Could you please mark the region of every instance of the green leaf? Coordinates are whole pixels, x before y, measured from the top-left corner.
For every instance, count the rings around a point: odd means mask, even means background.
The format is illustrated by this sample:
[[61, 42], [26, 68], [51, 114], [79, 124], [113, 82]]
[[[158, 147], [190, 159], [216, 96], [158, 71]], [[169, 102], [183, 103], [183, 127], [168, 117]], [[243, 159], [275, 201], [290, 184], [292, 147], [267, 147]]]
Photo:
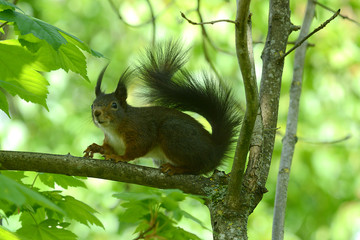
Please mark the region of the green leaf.
[[[35, 76], [31, 75], [32, 71], [24, 70], [24, 73], [28, 72], [30, 74], [28, 75], [29, 79], [18, 79], [22, 82], [20, 83], [16, 81], [1, 81], [0, 79], [0, 87], [4, 88], [9, 93], [14, 96], [17, 95], [24, 100], [28, 102], [31, 102], [39, 104], [43, 106], [48, 110], [48, 108], [46, 102], [47, 90], [40, 89], [36, 89], [36, 83], [32, 86], [31, 87], [32, 80], [31, 82], [32, 79], [36, 80]], [[40, 91], [46, 91], [46, 95], [42, 96], [36, 94], [41, 94]], [[40, 74], [38, 80], [43, 77]], [[30, 91], [37, 91], [37, 93], [34, 93]], [[30, 88], [28, 89], [25, 88]], [[36, 90], [41, 90], [39, 91]]]
[[93, 214], [97, 212], [95, 210], [86, 204], [70, 196], [65, 196], [62, 201], [60, 201], [58, 205], [67, 213], [67, 217], [71, 218], [85, 225], [89, 226], [89, 224], [94, 224], [103, 228], [105, 227], [103, 225], [97, 217]]
[[162, 207], [169, 211], [173, 211], [177, 209], [179, 209], [179, 202], [173, 199], [166, 197], [165, 196], [162, 200], [161, 207]]
[[22, 47], [18, 45], [19, 43], [14, 40], [7, 40], [0, 43], [0, 86], [13, 95], [19, 95], [22, 99], [43, 105], [47, 110], [46, 99], [48, 93], [47, 88], [48, 83], [44, 77], [38, 72], [33, 69], [32, 66], [36, 59], [34, 55]]
[[206, 225], [204, 225], [202, 221], [192, 215], [185, 211], [181, 210], [180, 211], [182, 215], [183, 216], [197, 223], [203, 228], [208, 230], [211, 231], [211, 229], [207, 228]]
[[8, 104], [7, 99], [4, 93], [0, 90], [0, 109], [5, 112], [8, 116], [9, 117], [10, 117], [9, 108]]
[[165, 228], [157, 235], [164, 237], [165, 239], [182, 240], [201, 240], [199, 237], [194, 234], [187, 231], [179, 227], [170, 226], [172, 227]]
[[18, 209], [19, 209], [16, 205], [5, 200], [0, 199], [0, 209], [4, 212], [5, 217], [3, 215], [4, 214], [0, 214], [0, 218], [5, 219], [6, 216], [7, 217], [9, 217], [13, 215], [18, 213]]
[[16, 8], [20, 10], [17, 6], [12, 3], [9, 2], [5, 0], [0, 0], [0, 8], [1, 12], [3, 10], [10, 9], [14, 10]]
[[0, 65], [1, 69], [0, 74], [0, 80], [4, 80], [10, 79], [12, 80], [19, 77], [21, 74], [22, 69], [31, 64], [35, 62], [36, 60], [35, 56], [25, 49], [19, 45], [19, 42], [15, 40], [6, 40], [0, 42]]
[[149, 214], [149, 208], [147, 208], [140, 204], [133, 204], [130, 206], [131, 205], [122, 206], [127, 208], [126, 209], [122, 214], [120, 214], [119, 218], [121, 222], [130, 223], [137, 223], [140, 221], [142, 221], [145, 216]]
[[76, 240], [77, 236], [73, 233], [72, 232], [65, 229], [59, 227], [58, 222], [51, 219], [48, 219], [43, 221], [39, 224], [35, 224], [37, 223], [23, 225], [16, 233], [26, 239], [37, 240]]
[[19, 220], [23, 226], [32, 224], [37, 223], [39, 223], [45, 220], [46, 220], [46, 213], [44, 208], [39, 208], [35, 211], [28, 211], [26, 210], [22, 211], [20, 216]]
[[121, 199], [125, 201], [138, 201], [149, 200], [153, 200], [157, 202], [161, 200], [161, 198], [160, 193], [154, 191], [154, 193], [135, 193], [125, 192], [113, 194], [113, 198], [114, 197]]
[[88, 81], [90, 81], [87, 75], [86, 66], [85, 56], [84, 55], [75, 45], [69, 43], [61, 46], [58, 51], [58, 57], [60, 61], [60, 66], [67, 72], [70, 70], [81, 75], [82, 77]]
[[31, 33], [38, 38], [47, 41], [53, 48], [57, 50], [61, 45], [67, 43], [66, 39], [58, 32], [59, 29], [47, 23], [40, 20], [12, 10], [8, 8], [7, 10], [0, 12], [0, 19], [11, 22], [14, 22], [17, 26], [21, 34], [24, 35]]
[[20, 238], [13, 233], [4, 228], [5, 227], [0, 226], [0, 240], [21, 240]]
[[33, 34], [36, 38], [42, 39], [46, 41], [57, 51], [61, 46], [70, 43], [73, 45], [78, 47], [83, 50], [88, 52], [94, 56], [99, 57], [104, 57], [102, 54], [92, 49], [86, 44], [77, 37], [43, 21], [33, 17], [22, 14], [24, 13], [15, 12], [13, 8], [9, 7], [4, 9], [4, 11], [0, 12], [0, 19], [5, 21], [14, 22], [19, 30], [21, 35]]
[[18, 206], [23, 206], [26, 204], [38, 204], [44, 207], [51, 209], [65, 215], [64, 211], [52, 202], [40, 194], [11, 179], [5, 176], [0, 175], [0, 198], [14, 204]]
[[39, 71], [49, 71], [56, 70], [60, 68], [64, 69], [67, 73], [70, 70], [81, 75], [85, 80], [90, 81], [87, 75], [86, 66], [86, 59], [83, 53], [73, 44], [69, 42], [65, 45], [61, 45], [57, 51], [50, 45], [46, 41], [38, 39], [31, 34], [19, 37], [19, 42], [24, 46], [36, 56], [36, 61], [34, 65], [34, 68]]
[[0, 171], [0, 175], [1, 174], [14, 180], [18, 182], [18, 183], [22, 183], [21, 179], [28, 177], [26, 176], [24, 171], [16, 171], [2, 170], [4, 171]]
[[86, 44], [81, 40], [75, 36], [60, 29], [58, 29], [62, 35], [68, 42], [68, 43], [72, 43], [74, 45], [87, 52], [92, 54], [92, 55], [96, 57], [100, 57], [104, 58], [104, 56], [100, 53], [92, 49]]
[[52, 188], [56, 187], [55, 186], [55, 183], [61, 187], [65, 189], [66, 189], [69, 187], [81, 187], [86, 188], [86, 186], [84, 182], [77, 178], [72, 176], [61, 175], [57, 174], [39, 173], [39, 179], [46, 185]]
[[185, 199], [187, 195], [182, 192], [181, 190], [171, 189], [169, 190], [162, 190], [167, 196], [167, 198], [171, 198], [174, 199], [174, 200], [179, 202], [185, 200]]

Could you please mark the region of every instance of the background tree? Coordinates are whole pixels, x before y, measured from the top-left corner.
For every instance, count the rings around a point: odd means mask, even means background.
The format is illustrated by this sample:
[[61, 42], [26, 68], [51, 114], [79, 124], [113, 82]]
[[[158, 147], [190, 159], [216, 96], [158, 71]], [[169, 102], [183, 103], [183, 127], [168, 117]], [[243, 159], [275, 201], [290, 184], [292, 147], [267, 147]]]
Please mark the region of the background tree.
[[[358, 102], [359, 68], [358, 54], [359, 37], [357, 24], [350, 21], [338, 19], [311, 38], [306, 60], [296, 148], [289, 187], [286, 224], [286, 239], [324, 239], [332, 237], [338, 239], [356, 238], [359, 229], [355, 220], [360, 210], [357, 181], [359, 145], [358, 117], [355, 110]], [[190, 1], [126, 2], [107, 1], [97, 2], [85, 1], [47, 1], [19, 1], [18, 6], [28, 15], [32, 15], [77, 36], [82, 41], [111, 59], [107, 82], [113, 88], [120, 71], [135, 62], [141, 48], [161, 39], [182, 37], [187, 43], [193, 46], [190, 68], [195, 71], [208, 64], [209, 71], [213, 71], [238, 91], [239, 102], [246, 103], [235, 52], [237, 48], [238, 55], [247, 57], [244, 30], [247, 23], [247, 1], [240, 1], [237, 16], [233, 3], [219, 1], [204, 3]], [[305, 10], [306, 1], [290, 3], [291, 23], [289, 18], [288, 3], [280, 1], [271, 1], [269, 9], [268, 3], [253, 2], [250, 7], [254, 45], [254, 66], [249, 59], [239, 58], [245, 88], [254, 84], [255, 72], [259, 80], [263, 127], [256, 128], [255, 136], [264, 136], [251, 140], [261, 144], [251, 144], [250, 159], [246, 174], [242, 179], [241, 169], [245, 162], [240, 163], [239, 180], [244, 186], [239, 199], [228, 197], [228, 204], [237, 210], [237, 204], [246, 203], [240, 210], [242, 222], [235, 223], [245, 225], [249, 214], [255, 209], [248, 220], [248, 234], [251, 239], [266, 239], [270, 237], [277, 168], [281, 145], [275, 138], [275, 129], [280, 137], [285, 133], [285, 125], [288, 106], [288, 95], [293, 68], [297, 68], [291, 54], [285, 58], [284, 73], [282, 67], [288, 34], [297, 25], [301, 25]], [[179, 221], [181, 216], [187, 216], [190, 220], [180, 225], [205, 239], [209, 238], [210, 221], [206, 208], [189, 199], [179, 205], [178, 201], [185, 198], [180, 192], [160, 192], [133, 185], [87, 180], [88, 189], [83, 191], [78, 188], [81, 183], [72, 178], [66, 180], [58, 175], [1, 171], [9, 178], [21, 179], [55, 202], [55, 206], [38, 196], [29, 195], [33, 202], [33, 211], [20, 207], [22, 224], [32, 222], [27, 213], [40, 220], [44, 215], [40, 206], [45, 206], [46, 214], [58, 215], [65, 214], [67, 219], [74, 219], [81, 223], [101, 225], [94, 217], [93, 210], [82, 205], [89, 214], [80, 219], [70, 215], [65, 206], [77, 206], [68, 195], [75, 196], [97, 210], [106, 230], [94, 227], [89, 231], [74, 223], [67, 227], [67, 238], [73, 237], [72, 232], [85, 239], [114, 235], [115, 240], [120, 233], [124, 239], [129, 238], [134, 230], [129, 226], [137, 226], [138, 231], [132, 238], [148, 235], [169, 237], [176, 229], [174, 224], [160, 225], [170, 219], [164, 211], [171, 213], [170, 218]], [[102, 134], [91, 123], [89, 107], [93, 97], [93, 86], [77, 80], [79, 76], [57, 71], [46, 76], [50, 83], [47, 104], [49, 110], [8, 97], [12, 119], [1, 116], [1, 149], [18, 149], [26, 151], [81, 155], [81, 151], [90, 143], [101, 141]], [[112, 164], [107, 162], [82, 162], [82, 169], [77, 168], [80, 163], [69, 156], [66, 160], [68, 174], [93, 176]], [[142, 180], [150, 185], [166, 188], [178, 186], [185, 192], [191, 192], [183, 179], [169, 178], [153, 178], [154, 171], [140, 168], [148, 174]], [[336, 9], [341, 8], [343, 16], [357, 18], [359, 5], [356, 1], [340, 2], [326, 2], [328, 7]], [[96, 77], [107, 60], [90, 57], [88, 61], [88, 75]], [[317, 3], [316, 16], [310, 29], [317, 27], [333, 14]], [[236, 19], [238, 25], [234, 33], [234, 23], [224, 22], [208, 25], [192, 26], [178, 12], [183, 11], [185, 17], [194, 21], [203, 22], [221, 19]], [[112, 177], [103, 176], [110, 179], [134, 182], [125, 173], [122, 165], [118, 164]], [[16, 215], [2, 222], [6, 227], [14, 231], [20, 226], [16, 224]], [[24, 161], [17, 164], [15, 169], [34, 169], [40, 165]], [[256, 106], [256, 95], [247, 89], [246, 102]], [[247, 147], [238, 147], [237, 158], [245, 160]], [[272, 163], [266, 187], [269, 191], [256, 208], [264, 190], [271, 159]], [[179, 239], [196, 238], [183, 231], [176, 231]], [[51, 190], [55, 183], [58, 187], [69, 189], [57, 195]], [[227, 189], [212, 187], [218, 194], [214, 197], [224, 197]], [[199, 188], [194, 193], [207, 183], [204, 178], [197, 178]], [[58, 226], [59, 223], [46, 222], [39, 227]], [[298, 39], [298, 31], [290, 35], [290, 42]], [[131, 191], [129, 195], [122, 193], [110, 198], [113, 192]], [[1, 204], [4, 213], [15, 212], [13, 208], [7, 209]], [[53, 167], [61, 172], [63, 165], [59, 162]], [[207, 201], [210, 209], [216, 202], [213, 198]], [[51, 160], [50, 156], [41, 156], [40, 161]], [[223, 169], [229, 173], [231, 166], [230, 162]], [[180, 209], [185, 209], [197, 218], [192, 217]], [[194, 214], [193, 204], [201, 212]], [[346, 138], [351, 134], [351, 138], [346, 141], [337, 141]], [[212, 219], [223, 220], [219, 214]], [[11, 28], [6, 38], [12, 38]], [[20, 26], [16, 26], [16, 33], [21, 32]], [[137, 167], [129, 175], [136, 175]], [[269, 10], [269, 28], [266, 24]], [[264, 63], [261, 70], [260, 55]], [[88, 51], [97, 54], [75, 41]], [[235, 181], [235, 191], [240, 186]], [[5, 201], [16, 201], [16, 197]], [[238, 38], [235, 46], [235, 32]], [[11, 165], [2, 164], [5, 169]], [[3, 162], [6, 156], [0, 155]], [[222, 237], [214, 233], [215, 238]]]

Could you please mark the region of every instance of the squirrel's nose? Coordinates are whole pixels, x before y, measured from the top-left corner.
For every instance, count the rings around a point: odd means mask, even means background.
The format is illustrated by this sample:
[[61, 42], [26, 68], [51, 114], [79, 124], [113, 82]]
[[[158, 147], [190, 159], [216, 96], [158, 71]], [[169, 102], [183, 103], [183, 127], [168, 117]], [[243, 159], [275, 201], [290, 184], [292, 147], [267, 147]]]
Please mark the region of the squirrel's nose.
[[99, 110], [95, 110], [94, 112], [94, 116], [97, 117], [99, 117], [101, 115], [101, 111]]

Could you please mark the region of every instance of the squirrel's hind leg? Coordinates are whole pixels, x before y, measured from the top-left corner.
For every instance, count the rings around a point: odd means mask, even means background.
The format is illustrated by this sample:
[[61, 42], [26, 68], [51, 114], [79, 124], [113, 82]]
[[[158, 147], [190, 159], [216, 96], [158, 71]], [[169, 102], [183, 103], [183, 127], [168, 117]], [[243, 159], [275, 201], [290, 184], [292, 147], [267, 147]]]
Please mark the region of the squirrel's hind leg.
[[187, 174], [197, 174], [197, 173], [187, 168], [182, 167], [178, 167], [173, 165], [169, 163], [164, 163], [166, 164], [162, 164], [160, 167], [161, 172], [165, 173], [169, 175]]
[[187, 119], [172, 119], [163, 124], [160, 134], [159, 133], [160, 145], [162, 150], [166, 156], [167, 162], [161, 166], [161, 171], [170, 175], [179, 174], [194, 174], [196, 175], [207, 172], [209, 163], [212, 158], [213, 148], [211, 140], [211, 136], [195, 119], [191, 120]]

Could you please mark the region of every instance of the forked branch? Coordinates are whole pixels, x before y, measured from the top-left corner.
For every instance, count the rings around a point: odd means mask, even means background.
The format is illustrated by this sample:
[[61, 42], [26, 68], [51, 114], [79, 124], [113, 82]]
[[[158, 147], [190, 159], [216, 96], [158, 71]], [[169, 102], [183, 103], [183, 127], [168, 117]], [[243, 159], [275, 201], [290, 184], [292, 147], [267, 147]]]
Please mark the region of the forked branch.
[[241, 1], [237, 1], [237, 12], [235, 28], [235, 38], [237, 57], [243, 79], [246, 98], [246, 109], [239, 137], [230, 179], [228, 193], [226, 201], [227, 205], [234, 209], [238, 209], [240, 206], [240, 195], [242, 188], [242, 184], [246, 162], [247, 156], [249, 150], [251, 138], [259, 106], [259, 101], [258, 90], [256, 80], [255, 69], [252, 51], [251, 22], [251, 16], [249, 12], [250, 0], [243, 0]]

